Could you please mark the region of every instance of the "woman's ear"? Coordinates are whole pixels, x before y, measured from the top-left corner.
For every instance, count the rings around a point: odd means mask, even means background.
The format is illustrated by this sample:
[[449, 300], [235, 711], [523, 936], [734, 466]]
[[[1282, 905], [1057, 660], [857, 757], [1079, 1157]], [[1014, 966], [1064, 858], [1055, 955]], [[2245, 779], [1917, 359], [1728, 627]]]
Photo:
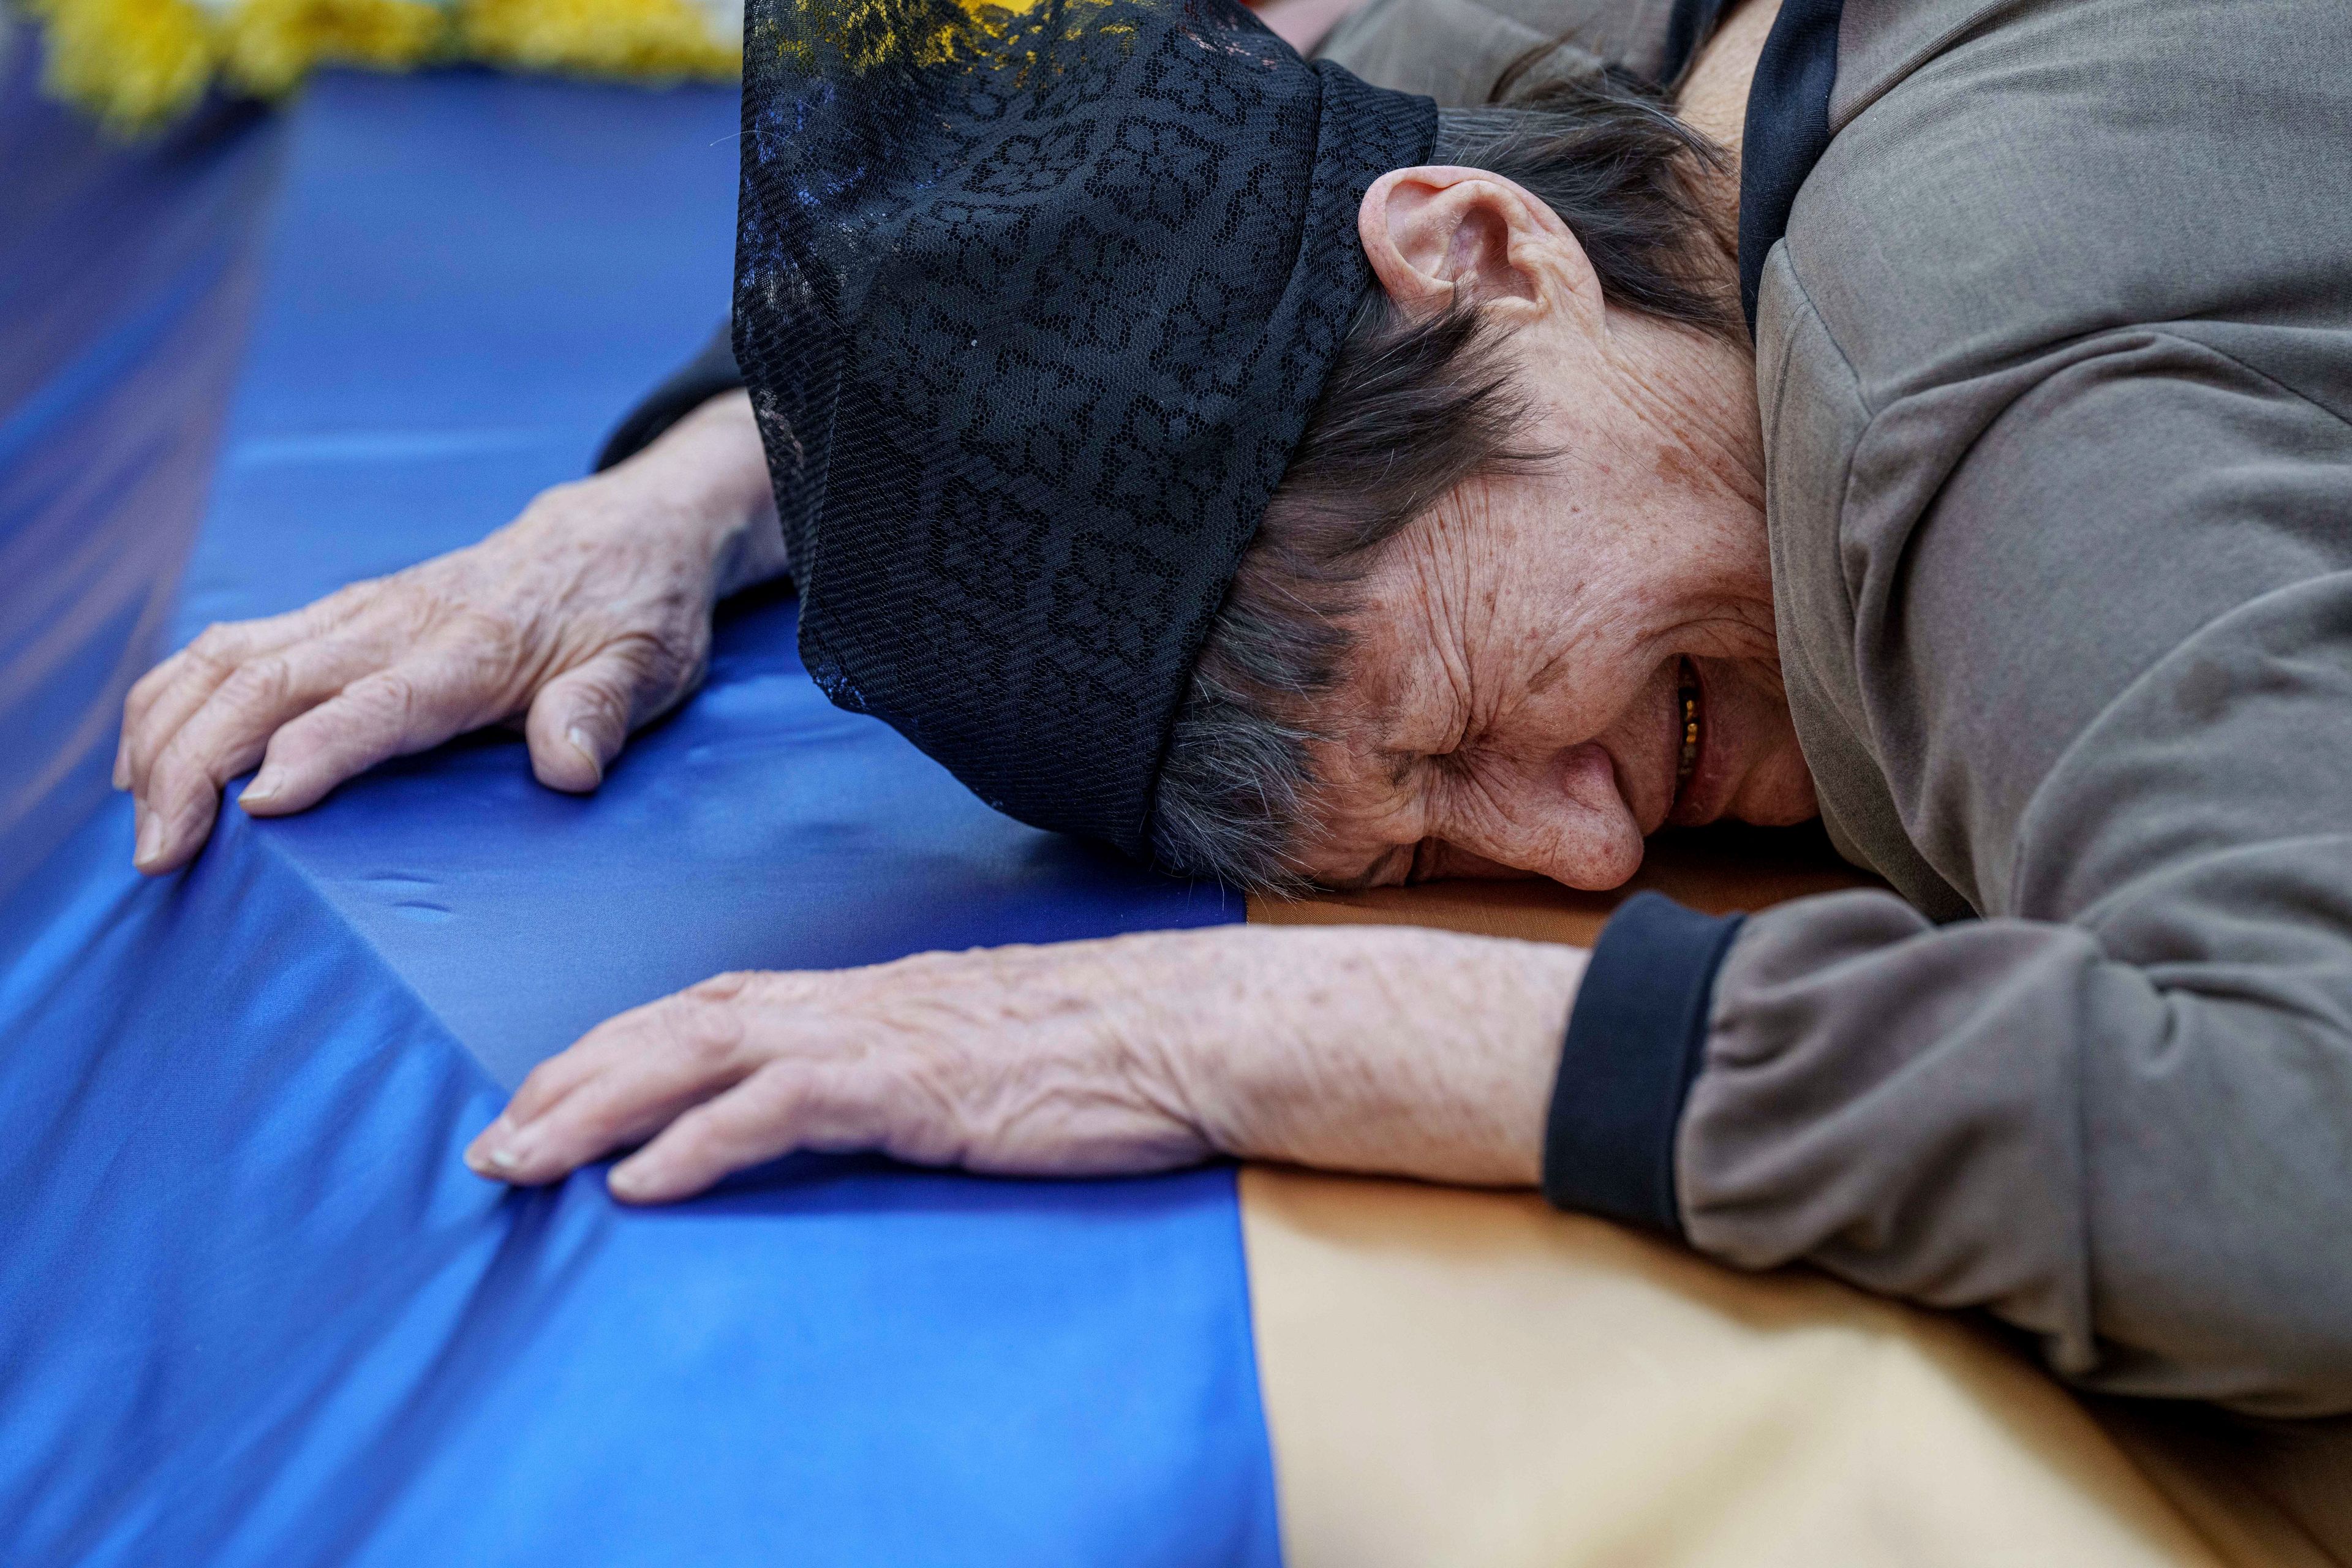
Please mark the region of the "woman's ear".
[[1372, 183], [1360, 209], [1360, 237], [1374, 273], [1391, 300], [1408, 313], [1447, 309], [1456, 303], [1490, 305], [1517, 300], [1538, 315], [1554, 308], [1599, 320], [1601, 302], [1599, 282], [1580, 246], [1549, 206], [1511, 181], [1485, 171], [1455, 166], [1425, 166], [1391, 171]]

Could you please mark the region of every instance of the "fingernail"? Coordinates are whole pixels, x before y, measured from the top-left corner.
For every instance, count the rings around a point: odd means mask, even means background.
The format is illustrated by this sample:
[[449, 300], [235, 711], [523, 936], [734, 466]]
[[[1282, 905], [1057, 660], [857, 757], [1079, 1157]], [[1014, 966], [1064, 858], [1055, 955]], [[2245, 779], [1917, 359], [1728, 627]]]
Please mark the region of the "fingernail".
[[583, 756], [601, 777], [603, 763], [601, 757], [583, 730], [577, 726], [567, 729], [566, 738]]
[[277, 770], [265, 768], [238, 797], [240, 805], [266, 804], [277, 797], [284, 785], [284, 774]]
[[151, 810], [142, 805], [135, 808], [137, 834], [134, 854], [134, 864], [142, 867], [149, 865], [159, 858], [162, 850], [163, 829], [160, 821]]
[[617, 1195], [625, 1196], [640, 1195], [650, 1188], [647, 1173], [634, 1162], [626, 1162], [613, 1168], [607, 1177], [608, 1189]]
[[130, 782], [127, 747], [119, 746], [111, 774], [111, 787], [118, 792], [128, 788]]
[[513, 1170], [519, 1163], [513, 1149], [515, 1127], [504, 1112], [478, 1133], [464, 1155], [465, 1162], [478, 1173], [487, 1174]]
[[467, 1164], [478, 1173], [488, 1176], [503, 1177], [518, 1170], [521, 1163], [520, 1158], [511, 1147], [503, 1143], [497, 1143], [485, 1148], [478, 1141], [477, 1145], [467, 1151], [464, 1157]]

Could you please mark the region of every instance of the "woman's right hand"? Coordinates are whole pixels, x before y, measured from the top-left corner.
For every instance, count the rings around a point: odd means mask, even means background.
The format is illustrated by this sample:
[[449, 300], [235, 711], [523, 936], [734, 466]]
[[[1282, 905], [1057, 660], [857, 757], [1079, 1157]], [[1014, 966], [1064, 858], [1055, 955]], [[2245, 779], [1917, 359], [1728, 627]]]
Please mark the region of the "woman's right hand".
[[213, 626], [141, 679], [129, 694], [113, 782], [136, 800], [138, 869], [161, 874], [191, 861], [212, 829], [225, 782], [261, 763], [239, 804], [257, 816], [299, 812], [366, 768], [484, 726], [521, 718], [535, 775], [550, 788], [593, 791], [631, 732], [690, 694], [706, 670], [713, 605], [720, 596], [788, 569], [749, 398], [739, 392], [708, 402], [631, 459], [594, 477], [546, 490], [511, 523], [477, 544], [340, 591], [287, 616]]

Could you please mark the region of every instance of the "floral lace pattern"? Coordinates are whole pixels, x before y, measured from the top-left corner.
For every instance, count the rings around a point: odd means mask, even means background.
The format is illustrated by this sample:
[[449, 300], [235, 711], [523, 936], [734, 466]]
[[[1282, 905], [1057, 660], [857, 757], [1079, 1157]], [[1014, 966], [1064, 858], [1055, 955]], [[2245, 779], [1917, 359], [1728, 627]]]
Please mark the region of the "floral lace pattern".
[[1435, 107], [1299, 58], [1229, 0], [1034, 0], [1023, 10], [942, 0], [756, 0], [750, 17], [734, 344], [759, 413], [803, 598], [801, 641], [806, 665], [835, 702], [887, 720], [993, 805], [1025, 821], [1144, 853], [1156, 772], [1192, 664], [1370, 279], [1355, 232], [1363, 191], [1381, 172], [1426, 161]]

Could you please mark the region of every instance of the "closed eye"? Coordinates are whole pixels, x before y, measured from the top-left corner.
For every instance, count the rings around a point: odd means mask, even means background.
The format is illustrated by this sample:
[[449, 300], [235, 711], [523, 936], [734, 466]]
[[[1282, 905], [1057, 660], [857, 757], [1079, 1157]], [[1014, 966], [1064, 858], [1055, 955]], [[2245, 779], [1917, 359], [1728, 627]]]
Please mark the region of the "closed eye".
[[1399, 885], [1411, 879], [1420, 847], [1416, 845], [1398, 845], [1378, 855], [1355, 877], [1328, 883], [1331, 890], [1341, 892], [1360, 892], [1381, 887]]

